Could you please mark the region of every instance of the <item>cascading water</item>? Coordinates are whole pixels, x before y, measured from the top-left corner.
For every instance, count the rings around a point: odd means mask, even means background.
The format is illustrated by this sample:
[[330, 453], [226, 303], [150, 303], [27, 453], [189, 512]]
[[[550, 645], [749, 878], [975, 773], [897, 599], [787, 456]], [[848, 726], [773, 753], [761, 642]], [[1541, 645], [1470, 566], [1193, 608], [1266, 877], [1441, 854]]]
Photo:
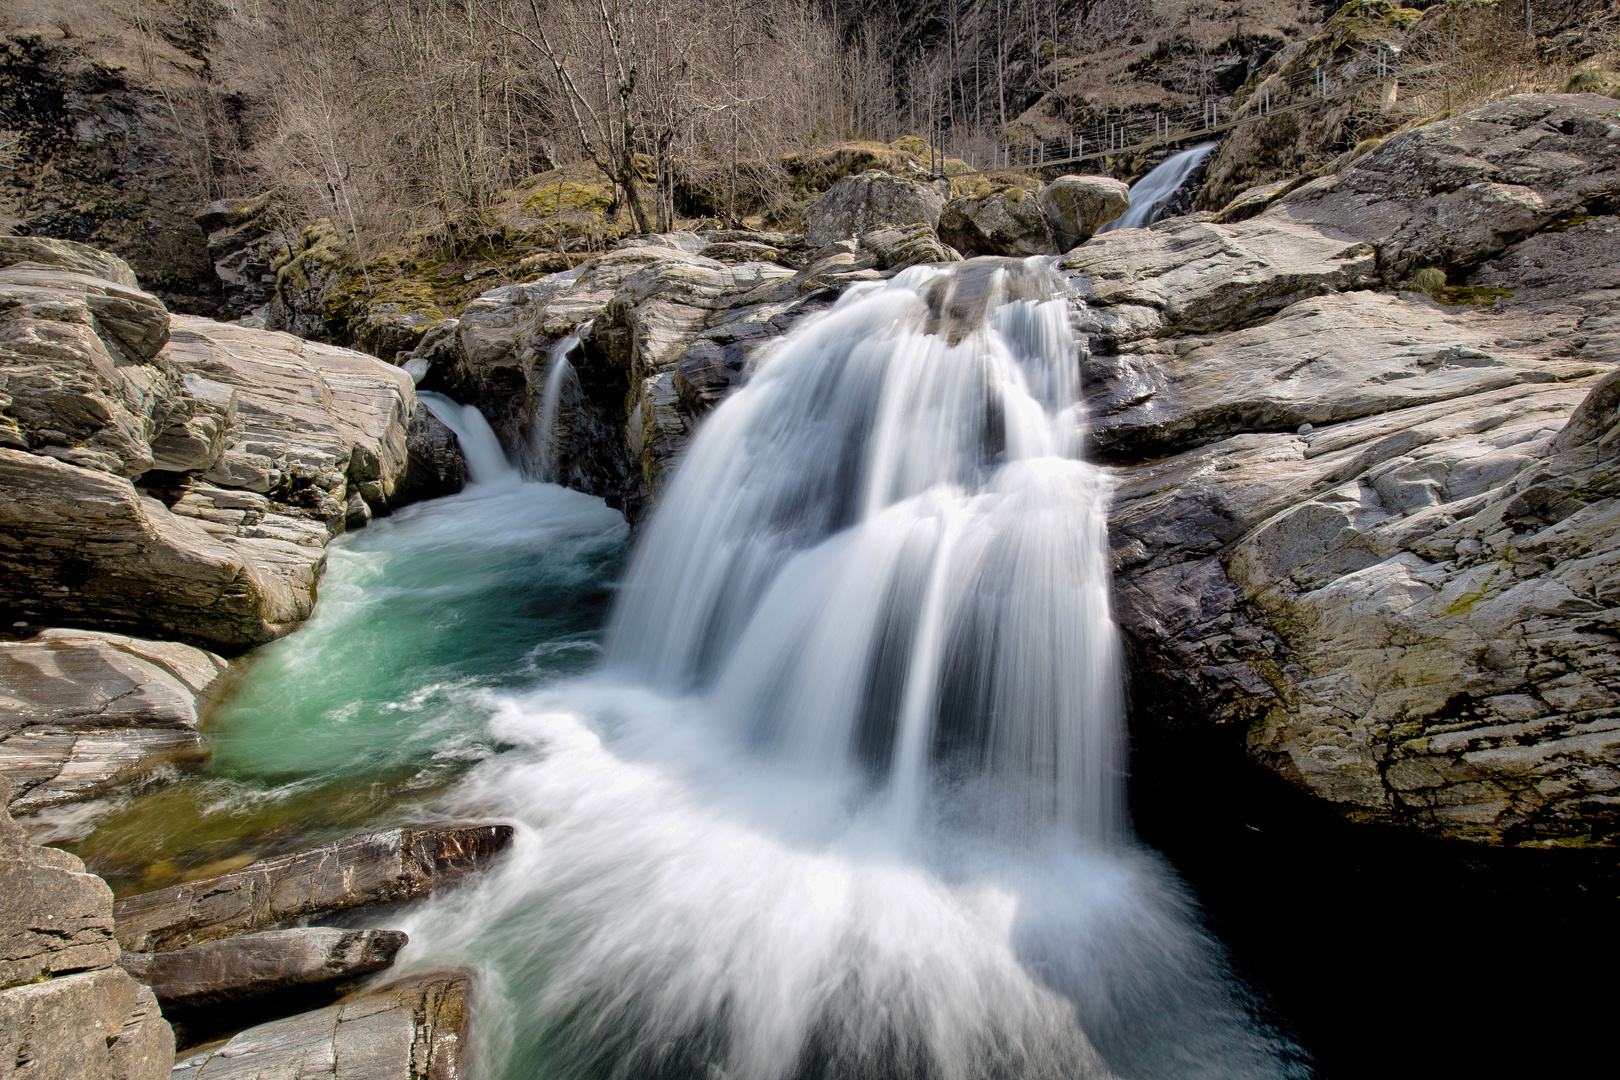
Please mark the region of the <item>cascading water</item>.
[[1162, 216], [1177, 193], [1216, 147], [1216, 143], [1205, 143], [1177, 153], [1156, 167], [1130, 187], [1131, 208], [1119, 218], [1103, 226], [1100, 232], [1151, 225]]
[[480, 411], [472, 406], [462, 406], [443, 394], [419, 391], [417, 397], [437, 419], [455, 433], [472, 482], [482, 484], [514, 479], [517, 474], [507, 459], [498, 438]]
[[480, 969], [480, 1058], [489, 1076], [769, 1080], [1024, 1077], [1258, 1078], [1304, 1075], [1289, 1045], [1259, 1024], [1172, 875], [1132, 844], [1122, 810], [1120, 650], [1109, 612], [1105, 475], [1079, 459], [1084, 427], [1067, 302], [1045, 261], [975, 260], [951, 266], [913, 267], [884, 285], [850, 291], [832, 311], [796, 327], [702, 426], [640, 543], [613, 616], [605, 661], [597, 674], [488, 698], [500, 753], [476, 768], [460, 789], [461, 810], [513, 819], [519, 839], [504, 864], [462, 892], [439, 897], [410, 919], [406, 968], [465, 963]]
[[569, 356], [579, 344], [582, 334], [588, 333], [591, 322], [586, 322], [574, 333], [563, 338], [550, 349], [546, 377], [543, 388], [540, 412], [535, 422], [531, 441], [532, 475], [539, 479], [554, 482], [558, 480], [558, 440], [557, 421], [564, 391], [578, 382]]

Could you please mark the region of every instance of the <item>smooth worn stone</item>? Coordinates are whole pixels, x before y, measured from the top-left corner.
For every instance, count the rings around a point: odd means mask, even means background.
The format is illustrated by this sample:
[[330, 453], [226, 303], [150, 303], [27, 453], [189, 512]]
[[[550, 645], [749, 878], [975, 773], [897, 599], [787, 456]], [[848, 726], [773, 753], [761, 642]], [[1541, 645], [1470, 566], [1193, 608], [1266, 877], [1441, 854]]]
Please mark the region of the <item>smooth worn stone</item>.
[[1064, 175], [1057, 178], [1040, 190], [1036, 200], [1047, 219], [1058, 253], [1063, 253], [1088, 240], [1103, 226], [1115, 220], [1130, 209], [1129, 186], [1113, 177]]
[[1009, 187], [950, 200], [943, 208], [937, 223], [940, 239], [969, 257], [987, 255], [1018, 257], [1055, 254], [1059, 251], [1047, 216], [1036, 196], [1018, 187]]
[[1279, 198], [1261, 216], [1317, 226], [1342, 237], [1372, 242], [1378, 248], [1378, 271], [1386, 282], [1397, 283], [1422, 267], [1466, 268], [1485, 260], [1573, 210], [1620, 193], [1620, 159], [1613, 150], [1620, 135], [1620, 112], [1614, 100], [1597, 94], [1528, 94], [1504, 98], [1463, 114], [1392, 135], [1341, 172], [1316, 179]]
[[53, 1077], [99, 1080], [158, 1080], [169, 1075], [175, 1041], [151, 991], [114, 966], [120, 952], [115, 938], [111, 891], [99, 877], [85, 872], [82, 861], [67, 852], [31, 844], [5, 808], [11, 795], [8, 781], [0, 775], [0, 1078], [22, 1080]]
[[25, 813], [98, 795], [169, 763], [202, 757], [207, 753], [196, 730], [200, 705], [216, 687], [228, 667], [220, 657], [179, 643], [147, 641], [104, 632], [54, 629], [23, 642], [0, 642], [0, 774], [10, 778], [12, 812]]
[[933, 229], [923, 224], [883, 226], [863, 232], [858, 238], [860, 248], [873, 254], [877, 260], [877, 268], [881, 270], [899, 270], [922, 263], [961, 261], [961, 254], [943, 243]]
[[40, 236], [0, 235], [0, 268], [19, 263], [31, 263], [94, 276], [131, 289], [139, 289], [139, 284], [135, 272], [124, 260], [115, 255], [77, 242]]
[[925, 224], [934, 229], [939, 227], [944, 200], [935, 188], [923, 182], [905, 179], [876, 170], [869, 170], [858, 174], [843, 177], [805, 210], [806, 244], [812, 251], [840, 240], [851, 239], [870, 229], [878, 226]]
[[482, 866], [511, 843], [513, 829], [505, 824], [457, 828], [405, 828], [355, 836], [316, 849], [258, 862], [232, 873], [117, 900], [117, 935], [124, 948], [138, 952], [163, 952], [358, 907], [410, 900]]
[[408, 939], [404, 932], [391, 930], [308, 927], [249, 934], [200, 944], [179, 950], [149, 953], [125, 952], [118, 961], [121, 968], [142, 984], [150, 987], [183, 1044], [194, 1045], [212, 1033], [238, 1029], [244, 1024], [323, 1006], [364, 977], [387, 968]]
[[429, 973], [387, 986], [327, 1008], [279, 1020], [243, 1031], [222, 1046], [177, 1061], [172, 1075], [177, 1080], [263, 1080], [285, 1077], [289, 1080], [461, 1080], [466, 1074], [471, 1017], [469, 976], [461, 973]]

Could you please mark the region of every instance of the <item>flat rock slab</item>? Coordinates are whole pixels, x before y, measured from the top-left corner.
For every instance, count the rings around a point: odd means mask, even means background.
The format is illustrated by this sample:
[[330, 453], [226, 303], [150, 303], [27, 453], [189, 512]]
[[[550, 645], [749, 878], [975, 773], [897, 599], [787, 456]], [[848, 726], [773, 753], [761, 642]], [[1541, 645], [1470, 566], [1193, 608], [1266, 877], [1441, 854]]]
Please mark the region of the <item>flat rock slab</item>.
[[118, 940], [125, 949], [136, 952], [169, 951], [348, 909], [412, 899], [483, 865], [512, 842], [513, 829], [505, 824], [461, 828], [403, 828], [352, 837], [316, 849], [258, 862], [233, 873], [122, 899], [115, 904]]
[[172, 761], [202, 757], [206, 752], [196, 731], [200, 703], [215, 689], [228, 668], [224, 660], [209, 652], [176, 643], [151, 641], [95, 631], [52, 629], [23, 642], [0, 642], [0, 774], [11, 779], [11, 810], [21, 814], [94, 796]]
[[466, 1044], [469, 1033], [469, 979], [465, 974], [435, 973], [399, 982], [337, 1005], [254, 1027], [235, 1036], [226, 1045], [177, 1061], [172, 1074], [175, 1080], [419, 1080], [458, 1080], [465, 1075]]

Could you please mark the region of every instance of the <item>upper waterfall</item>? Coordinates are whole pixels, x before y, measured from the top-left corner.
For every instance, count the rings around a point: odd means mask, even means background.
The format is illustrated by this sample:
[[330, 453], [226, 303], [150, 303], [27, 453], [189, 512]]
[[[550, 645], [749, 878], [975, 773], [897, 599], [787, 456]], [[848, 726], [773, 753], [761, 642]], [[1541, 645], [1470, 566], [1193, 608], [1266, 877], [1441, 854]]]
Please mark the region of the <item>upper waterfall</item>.
[[913, 267], [882, 286], [849, 292], [828, 314], [797, 329], [766, 358], [751, 383], [720, 406], [698, 433], [639, 546], [611, 624], [608, 666], [661, 688], [706, 694], [714, 716], [745, 744], [818, 774], [849, 767], [865, 771], [907, 829], [948, 790], [982, 808], [985, 825], [1023, 830], [1057, 820], [1096, 840], [1114, 836], [1122, 822], [1120, 649], [1109, 611], [1105, 476], [1079, 459], [1083, 438], [1078, 353], [1061, 284], [1044, 260], [975, 259], [965, 263]]
[[1104, 232], [1123, 228], [1144, 227], [1158, 220], [1165, 212], [1173, 198], [1194, 172], [1216, 148], [1217, 143], [1204, 143], [1173, 155], [1140, 179], [1130, 189], [1131, 208], [1117, 219], [1104, 225], [1098, 232]]

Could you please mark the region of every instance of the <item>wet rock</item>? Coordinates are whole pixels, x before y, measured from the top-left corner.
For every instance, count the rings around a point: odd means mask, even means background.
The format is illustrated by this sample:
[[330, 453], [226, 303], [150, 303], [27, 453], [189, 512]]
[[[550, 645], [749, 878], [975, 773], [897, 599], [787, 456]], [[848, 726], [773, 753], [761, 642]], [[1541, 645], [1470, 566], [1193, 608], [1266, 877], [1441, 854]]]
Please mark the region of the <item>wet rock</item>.
[[460, 828], [403, 828], [352, 837], [312, 850], [262, 861], [229, 874], [121, 899], [116, 904], [117, 934], [122, 946], [135, 952], [165, 952], [354, 908], [414, 899], [485, 864], [511, 843], [512, 828], [503, 824]]
[[1042, 188], [1037, 197], [1037, 202], [1046, 217], [1058, 252], [1066, 252], [1089, 239], [1103, 226], [1116, 219], [1130, 208], [1129, 187], [1121, 181], [1107, 176], [1080, 176], [1066, 175], [1057, 178]]
[[1391, 136], [1339, 174], [1321, 177], [1281, 197], [1262, 216], [1315, 225], [1374, 244], [1379, 252], [1378, 271], [1386, 282], [1397, 283], [1420, 267], [1467, 268], [1493, 256], [1551, 222], [1591, 202], [1620, 194], [1620, 163], [1612, 152], [1620, 127], [1612, 99], [1594, 94], [1531, 94], [1505, 98], [1462, 115]]
[[1059, 250], [1053, 238], [1052, 228], [1036, 197], [1020, 188], [1010, 187], [955, 199], [945, 205], [939, 218], [938, 229], [941, 240], [968, 256], [987, 255], [1018, 257], [1056, 254]]
[[423, 407], [414, 414], [407, 432], [408, 467], [401, 485], [402, 497], [412, 500], [433, 498], [456, 493], [468, 483], [468, 473], [455, 433]]
[[10, 796], [9, 783], [0, 776], [0, 1077], [89, 1077], [103, 1080], [160, 1080], [168, 1076], [174, 1049], [173, 1033], [162, 1017], [152, 993], [114, 966], [120, 952], [113, 936], [112, 895], [102, 879], [85, 872], [82, 862], [66, 852], [31, 845], [5, 808]]
[[805, 211], [806, 244], [812, 251], [839, 240], [852, 239], [867, 230], [878, 226], [923, 224], [938, 228], [944, 200], [936, 189], [919, 181], [905, 179], [873, 169], [856, 175], [843, 177]]
[[209, 1033], [240, 1028], [244, 1019], [253, 1022], [324, 1005], [359, 979], [389, 967], [407, 940], [407, 934], [394, 930], [310, 927], [256, 933], [195, 945], [181, 950], [148, 953], [124, 952], [118, 965], [139, 982], [151, 988], [183, 1044], [195, 1044]]
[[328, 1008], [261, 1025], [238, 1034], [223, 1046], [178, 1060], [172, 1074], [175, 1080], [260, 1080], [267, 1077], [295, 1077], [299, 1080], [460, 1080], [466, 1074], [470, 1021], [470, 977], [459, 973], [434, 973], [395, 983]]
[[53, 629], [24, 642], [0, 642], [0, 774], [10, 779], [12, 812], [25, 813], [92, 797], [137, 779], [168, 763], [206, 756], [197, 728], [199, 705], [217, 687], [227, 668], [223, 659], [178, 643], [149, 641], [93, 631]]

